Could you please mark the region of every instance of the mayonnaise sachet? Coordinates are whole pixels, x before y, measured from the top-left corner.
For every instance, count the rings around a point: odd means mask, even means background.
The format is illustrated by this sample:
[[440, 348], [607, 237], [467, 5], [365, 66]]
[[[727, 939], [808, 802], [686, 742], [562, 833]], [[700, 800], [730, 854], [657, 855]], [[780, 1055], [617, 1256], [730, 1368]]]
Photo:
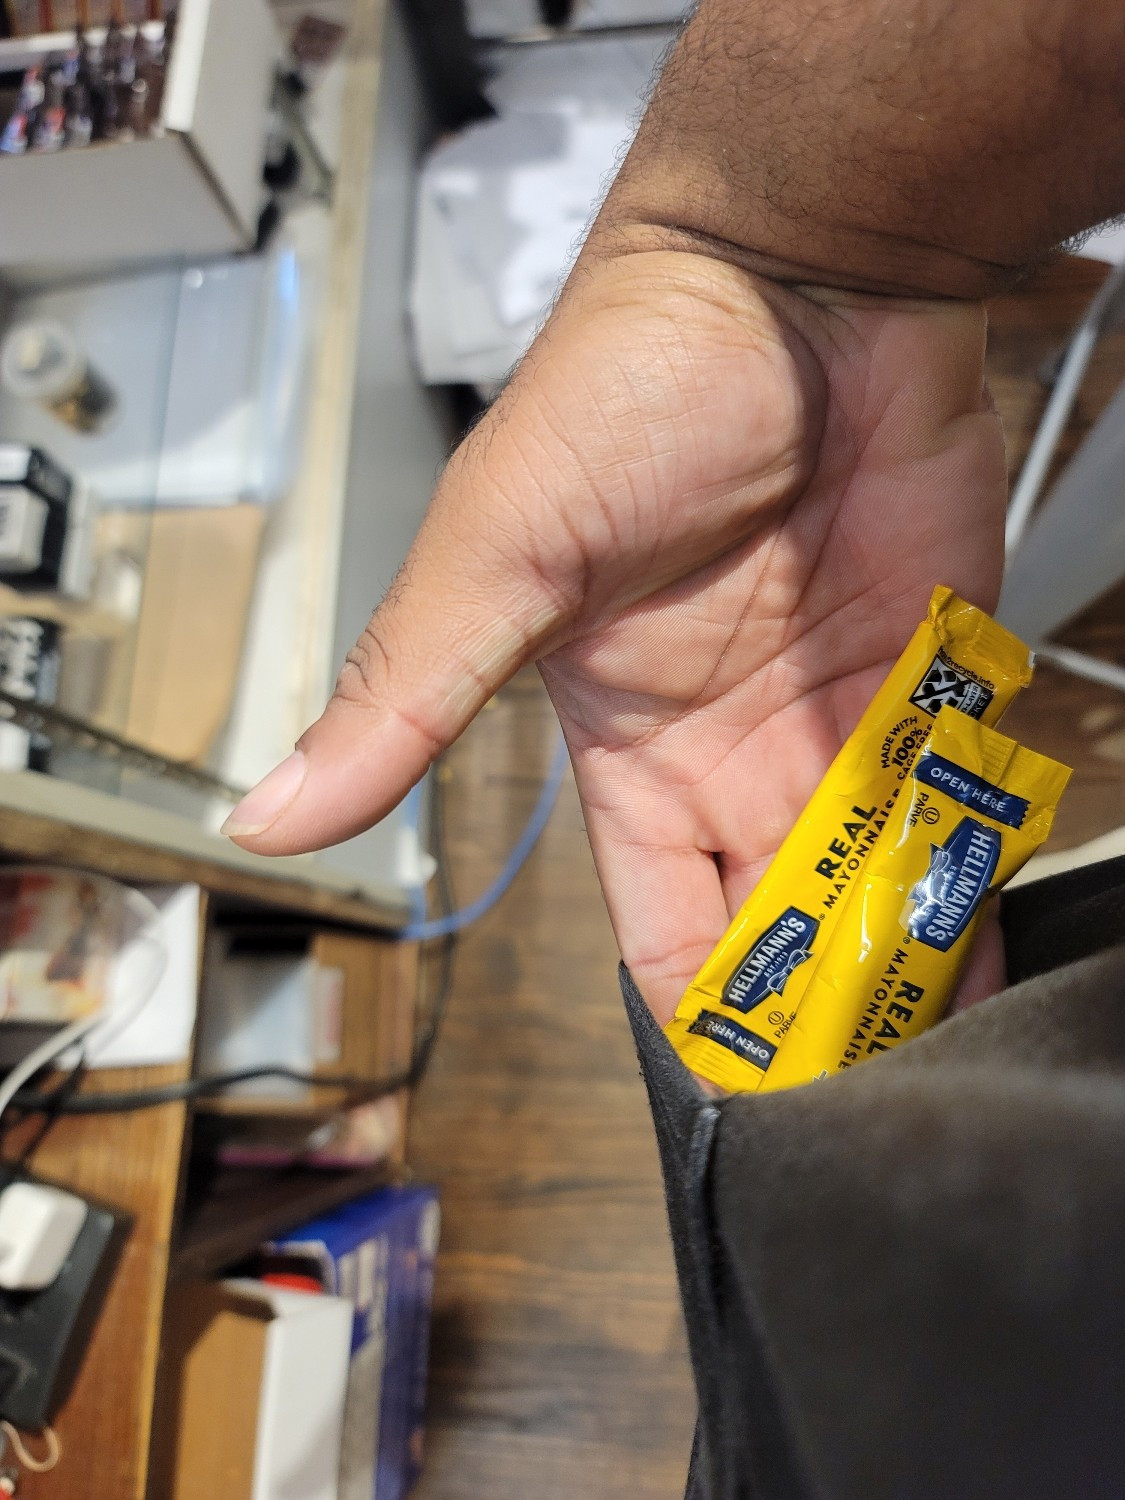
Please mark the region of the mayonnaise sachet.
[[950, 709], [943, 709], [879, 838], [855, 884], [831, 938], [819, 956], [795, 1018], [760, 1085], [763, 1092], [825, 1078], [885, 1052], [934, 1025], [948, 1007], [990, 897], [1017, 872], [1047, 836], [1071, 770]]
[[993, 725], [1032, 675], [1029, 648], [982, 611], [940, 586], [934, 591], [927, 615], [847, 740], [760, 881], [682, 999], [666, 1032], [683, 1062], [696, 1073], [729, 1091], [757, 1091], [793, 1020], [816, 959], [824, 949], [938, 712], [947, 705], [970, 719]]

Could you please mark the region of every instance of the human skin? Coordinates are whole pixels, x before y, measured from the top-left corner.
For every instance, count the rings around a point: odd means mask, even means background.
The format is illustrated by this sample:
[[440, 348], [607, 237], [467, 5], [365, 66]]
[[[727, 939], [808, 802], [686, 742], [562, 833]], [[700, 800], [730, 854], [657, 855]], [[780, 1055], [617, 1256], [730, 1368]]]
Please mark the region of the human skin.
[[[985, 298], [1043, 259], [1062, 239], [1125, 208], [1125, 154], [1120, 152], [1125, 7], [1029, 0], [795, 0], [757, 5], [703, 0], [664, 72], [631, 150], [548, 322], [499, 399], [451, 459], [405, 567], [343, 667], [332, 701], [289, 759], [235, 810], [225, 828], [242, 846], [272, 855], [318, 848], [352, 835], [384, 816], [519, 665], [537, 661], [567, 738], [599, 875], [622, 954], [662, 1022], [761, 873], [941, 582], [987, 609], [995, 603], [1001, 573], [1005, 462], [1002, 434], [984, 386]], [[1002, 950], [994, 927], [976, 951], [963, 995], [975, 999], [1003, 983]]]

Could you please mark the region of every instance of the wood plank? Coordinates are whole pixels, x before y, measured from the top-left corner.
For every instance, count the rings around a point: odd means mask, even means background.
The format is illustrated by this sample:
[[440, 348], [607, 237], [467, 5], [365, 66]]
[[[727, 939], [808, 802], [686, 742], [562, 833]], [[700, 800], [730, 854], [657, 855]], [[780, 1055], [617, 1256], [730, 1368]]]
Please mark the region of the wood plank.
[[359, 1196], [385, 1185], [392, 1175], [387, 1164], [355, 1170], [332, 1170], [303, 1167], [279, 1170], [236, 1169], [197, 1163], [189, 1176], [187, 1196], [170, 1263], [169, 1275], [174, 1282], [215, 1274], [246, 1258], [263, 1242]]
[[[431, 1492], [459, 1500], [520, 1493], [559, 1498], [593, 1494], [599, 1497], [674, 1496], [682, 1485], [683, 1435], [694, 1404], [684, 1380], [686, 1353], [678, 1306], [668, 1293], [666, 1271], [643, 1273], [626, 1266], [595, 1271], [535, 1265], [515, 1256], [450, 1252], [443, 1270], [454, 1278], [461, 1298], [455, 1307], [443, 1299], [435, 1331], [448, 1388], [442, 1424], [430, 1433], [428, 1459], [429, 1483], [442, 1476]], [[481, 1309], [482, 1317], [467, 1317], [469, 1307]], [[526, 1481], [533, 1470], [538, 1476], [533, 1488]]]
[[[412, 1059], [419, 974], [419, 946], [415, 943], [373, 943], [368, 939], [341, 933], [320, 933], [313, 948], [320, 962], [344, 969], [346, 1001], [344, 1010], [340, 1070], [367, 1078], [384, 1078], [408, 1071]], [[394, 1097], [399, 1121], [396, 1143], [387, 1162], [390, 1168], [399, 1169], [405, 1159], [409, 1091], [401, 1088]]]
[[313, 943], [313, 957], [325, 967], [341, 969], [345, 978], [340, 1061], [326, 1066], [325, 1072], [338, 1070], [370, 1078], [385, 1077], [408, 1066], [412, 1041], [413, 999], [418, 973], [418, 944], [380, 942], [365, 936], [335, 931], [318, 932]]
[[[400, 943], [386, 949], [383, 983], [379, 999], [380, 1013], [379, 1036], [382, 1049], [378, 1061], [381, 1073], [404, 1071], [411, 1065], [415, 1043], [421, 967], [419, 944]], [[406, 1159], [410, 1108], [412, 1104], [412, 1091], [403, 1089], [396, 1096], [399, 1123], [398, 1138], [388, 1161], [396, 1175], [400, 1175]]]
[[[48, 1475], [25, 1475], [19, 1492], [35, 1500], [59, 1500], [83, 1494], [113, 1496], [115, 1500], [143, 1500], [167, 1267], [186, 1118], [185, 1105], [176, 1103], [134, 1113], [58, 1118], [28, 1163], [37, 1174], [131, 1215], [133, 1221], [74, 1387], [55, 1420], [65, 1456], [57, 1469]], [[98, 1070], [82, 1081], [83, 1094], [153, 1087], [185, 1078], [187, 1064], [155, 1068]], [[4, 1157], [14, 1159], [42, 1122], [33, 1117], [10, 1131], [4, 1141]]]
[[[322, 879], [311, 859], [268, 860], [264, 857], [218, 858], [226, 851], [207, 847], [227, 843], [193, 829], [196, 838], [176, 847], [133, 831], [133, 826], [151, 824], [157, 836], [164, 819], [190, 828], [180, 819], [33, 773], [0, 773], [0, 847], [6, 857], [96, 869], [127, 882], [197, 883], [222, 896], [281, 908], [306, 916], [350, 923], [371, 930], [397, 930], [409, 919], [406, 895], [389, 887], [380, 897], [350, 881]], [[91, 799], [110, 805], [96, 820], [63, 815], [65, 804]], [[115, 810], [118, 828], [112, 825]]]
[[[444, 1227], [437, 1276], [427, 1457], [416, 1500], [561, 1500], [588, 1494], [611, 1500], [670, 1500], [683, 1491], [694, 1408], [652, 1130], [616, 983], [616, 950], [595, 877], [574, 788], [569, 780], [548, 830], [519, 880], [496, 908], [467, 931], [459, 946], [445, 1029], [413, 1107], [409, 1159], [417, 1174], [441, 1184]], [[446, 790], [448, 839], [459, 900], [471, 899], [494, 874], [531, 808], [550, 759], [553, 717], [535, 675], [528, 671], [506, 688], [449, 757]]]

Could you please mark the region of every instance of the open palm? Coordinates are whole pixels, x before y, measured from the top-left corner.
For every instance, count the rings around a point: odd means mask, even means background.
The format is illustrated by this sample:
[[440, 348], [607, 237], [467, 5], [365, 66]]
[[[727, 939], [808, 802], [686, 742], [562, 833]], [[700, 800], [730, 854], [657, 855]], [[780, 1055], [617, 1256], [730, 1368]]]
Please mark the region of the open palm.
[[652, 252], [579, 268], [554, 314], [503, 396], [453, 458], [401, 577], [351, 655], [326, 713], [306, 735], [273, 820], [240, 808], [238, 842], [270, 854], [317, 847], [352, 834], [386, 812], [519, 664], [538, 659], [570, 747], [595, 858], [622, 953], [662, 1021], [781, 842], [823, 771], [919, 619], [937, 581], [988, 608], [999, 584], [1005, 472], [1002, 436], [983, 387], [984, 314], [979, 305], [902, 301], [782, 289], [703, 256]]

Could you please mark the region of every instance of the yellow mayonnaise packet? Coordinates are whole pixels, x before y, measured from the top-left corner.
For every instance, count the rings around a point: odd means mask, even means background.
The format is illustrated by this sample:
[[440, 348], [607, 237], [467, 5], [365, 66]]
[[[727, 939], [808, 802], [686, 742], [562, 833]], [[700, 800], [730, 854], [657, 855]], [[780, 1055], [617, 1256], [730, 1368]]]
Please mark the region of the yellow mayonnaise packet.
[[691, 1070], [730, 1091], [756, 1091], [790, 1025], [812, 970], [808, 961], [822, 952], [843, 909], [849, 888], [863, 867], [939, 710], [945, 706], [992, 725], [1031, 678], [1031, 654], [1026, 646], [982, 611], [940, 586], [932, 594], [928, 614], [835, 759], [762, 878], [683, 997], [666, 1032], [681, 1059]]
[[950, 709], [943, 709], [900, 797], [827, 944], [818, 959], [794, 1021], [760, 1086], [764, 1092], [830, 1076], [919, 1034], [940, 1019], [952, 995], [989, 897], [1017, 872], [1046, 837], [1071, 770]]

